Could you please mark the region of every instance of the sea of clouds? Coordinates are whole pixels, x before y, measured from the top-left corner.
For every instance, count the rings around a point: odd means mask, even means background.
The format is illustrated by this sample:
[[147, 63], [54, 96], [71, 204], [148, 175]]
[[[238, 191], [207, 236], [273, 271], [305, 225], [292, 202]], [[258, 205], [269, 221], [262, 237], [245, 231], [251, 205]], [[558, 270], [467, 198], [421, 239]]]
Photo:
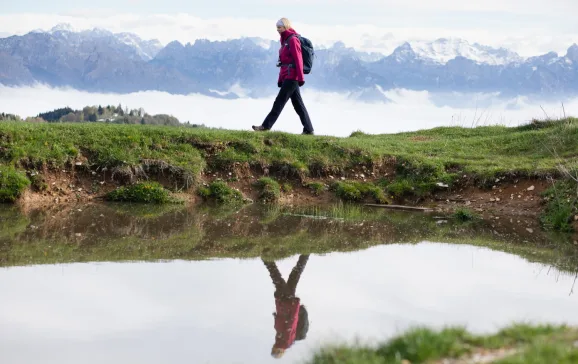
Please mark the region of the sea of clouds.
[[[312, 120], [317, 135], [347, 136], [357, 129], [370, 134], [393, 133], [445, 126], [455, 126], [470, 127], [486, 125], [497, 125], [514, 126], [526, 123], [535, 118], [556, 117], [567, 115], [578, 115], [578, 98], [561, 102], [541, 102], [523, 97], [504, 99], [492, 94], [437, 94], [399, 89], [384, 92], [391, 102], [387, 103], [370, 103], [353, 100], [346, 94], [320, 92], [303, 87], [302, 94]], [[25, 117], [67, 106], [77, 110], [90, 105], [122, 105], [130, 109], [143, 107], [148, 114], [167, 114], [175, 116], [182, 122], [189, 122], [213, 127], [237, 130], [251, 130], [251, 125], [260, 125], [271, 108], [274, 97], [254, 99], [246, 98], [227, 100], [197, 94], [177, 95], [156, 91], [139, 92], [126, 94], [104, 93], [93, 93], [64, 88], [53, 88], [45, 86], [27, 87], [8, 87], [0, 85], [0, 112], [12, 113]], [[273, 130], [295, 133], [300, 133], [302, 129], [299, 119], [290, 102], [288, 102]]]

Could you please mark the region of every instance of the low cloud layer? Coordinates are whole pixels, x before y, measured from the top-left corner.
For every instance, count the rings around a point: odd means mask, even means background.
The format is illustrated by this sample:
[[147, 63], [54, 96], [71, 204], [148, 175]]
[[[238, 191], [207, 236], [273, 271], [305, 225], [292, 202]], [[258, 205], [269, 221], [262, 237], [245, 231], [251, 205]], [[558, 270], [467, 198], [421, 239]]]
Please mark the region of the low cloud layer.
[[[402, 132], [442, 126], [470, 126], [495, 124], [514, 126], [525, 123], [534, 118], [559, 117], [565, 114], [578, 116], [578, 98], [564, 102], [564, 109], [560, 102], [540, 102], [522, 97], [506, 100], [501, 100], [490, 94], [454, 94], [444, 95], [404, 90], [393, 90], [385, 93], [392, 102], [387, 104], [376, 104], [360, 102], [348, 99], [347, 95], [314, 91], [304, 87], [303, 98], [309, 111], [317, 135], [347, 136], [352, 132], [358, 130], [373, 134]], [[251, 130], [251, 125], [261, 124], [271, 107], [274, 98], [225, 100], [195, 94], [187, 95], [172, 95], [164, 92], [152, 91], [127, 94], [109, 94], [91, 93], [68, 89], [53, 89], [45, 86], [13, 88], [0, 86], [0, 112], [14, 113], [25, 117], [67, 106], [77, 110], [88, 105], [122, 105], [132, 109], [142, 107], [150, 114], [164, 113], [173, 115], [181, 120], [208, 126], [239, 130]], [[302, 125], [289, 102], [274, 127], [274, 130], [298, 133], [302, 132]]]

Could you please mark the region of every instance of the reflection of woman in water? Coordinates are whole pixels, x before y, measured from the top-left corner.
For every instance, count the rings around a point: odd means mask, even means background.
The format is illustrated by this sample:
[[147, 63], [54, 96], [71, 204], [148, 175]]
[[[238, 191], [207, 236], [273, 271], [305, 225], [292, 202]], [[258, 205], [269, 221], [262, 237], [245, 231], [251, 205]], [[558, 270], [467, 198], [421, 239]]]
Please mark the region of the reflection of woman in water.
[[303, 305], [300, 305], [300, 299], [295, 296], [296, 286], [309, 258], [309, 254], [300, 256], [297, 263], [290, 274], [287, 283], [282, 277], [274, 261], [263, 261], [268, 270], [275, 287], [274, 298], [275, 296], [276, 313], [274, 313], [275, 321], [274, 325], [276, 332], [275, 342], [272, 349], [271, 354], [274, 358], [281, 358], [289, 347], [293, 344], [295, 340], [301, 340], [305, 339], [308, 329], [309, 324], [307, 311]]

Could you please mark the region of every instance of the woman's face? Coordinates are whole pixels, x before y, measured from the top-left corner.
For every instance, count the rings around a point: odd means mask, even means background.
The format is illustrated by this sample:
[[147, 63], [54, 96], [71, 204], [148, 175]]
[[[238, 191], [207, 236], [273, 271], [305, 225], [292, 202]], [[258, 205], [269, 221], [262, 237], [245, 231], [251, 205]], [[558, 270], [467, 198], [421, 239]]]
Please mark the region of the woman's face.
[[280, 34], [286, 30], [287, 29], [283, 26], [277, 26], [277, 32]]

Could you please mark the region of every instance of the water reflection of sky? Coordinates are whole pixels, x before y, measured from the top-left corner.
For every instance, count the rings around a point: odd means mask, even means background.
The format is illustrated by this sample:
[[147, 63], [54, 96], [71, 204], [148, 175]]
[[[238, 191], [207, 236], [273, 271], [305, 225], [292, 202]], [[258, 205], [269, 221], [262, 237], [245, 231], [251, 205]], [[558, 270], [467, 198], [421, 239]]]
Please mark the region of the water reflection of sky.
[[[0, 268], [0, 352], [5, 363], [160, 363], [264, 363], [276, 361], [269, 356], [275, 335], [272, 313], [275, 309], [273, 284], [261, 260], [227, 260], [220, 261], [145, 263], [100, 263]], [[386, 338], [413, 325], [466, 325], [471, 331], [493, 331], [514, 321], [548, 322], [578, 324], [578, 293], [569, 295], [575, 277], [552, 272], [538, 264], [531, 264], [519, 257], [478, 247], [424, 243], [417, 245], [396, 245], [380, 246], [354, 253], [339, 253], [310, 257], [297, 288], [297, 294], [309, 311], [310, 327], [307, 338], [294, 344], [280, 362], [295, 362], [308, 356], [310, 349], [325, 341], [362, 339], [367, 340]], [[293, 257], [277, 263], [285, 279], [298, 258]]]

